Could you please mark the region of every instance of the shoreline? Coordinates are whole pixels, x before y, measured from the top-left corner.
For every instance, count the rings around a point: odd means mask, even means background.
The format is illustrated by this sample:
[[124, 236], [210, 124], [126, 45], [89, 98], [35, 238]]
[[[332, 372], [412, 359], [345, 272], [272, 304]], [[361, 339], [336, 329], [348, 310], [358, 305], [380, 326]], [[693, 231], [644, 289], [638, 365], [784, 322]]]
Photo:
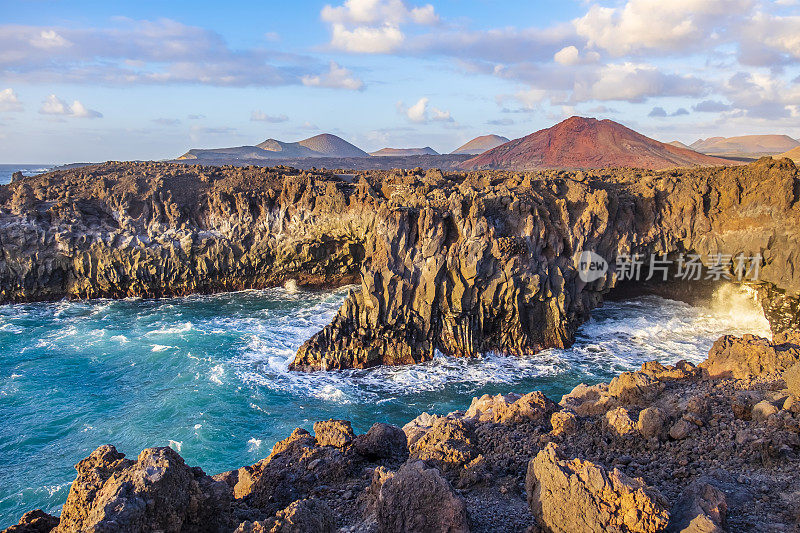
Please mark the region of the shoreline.
[[[173, 531], [268, 531], [281, 525], [288, 531], [309, 531], [290, 524], [312, 524], [321, 531], [381, 531], [396, 523], [413, 532], [411, 518], [432, 492], [443, 505], [423, 509], [436, 525], [454, 531], [523, 531], [537, 523], [550, 529], [569, 528], [570, 517], [553, 513], [546, 494], [559, 494], [559, 472], [588, 472], [607, 481], [607, 491], [639, 494], [632, 505], [641, 519], [637, 531], [661, 531], [670, 520], [686, 519], [687, 498], [715, 498], [716, 515], [705, 504], [688, 505], [688, 512], [736, 530], [784, 531], [798, 525], [792, 516], [793, 474], [800, 463], [800, 406], [796, 381], [787, 384], [782, 374], [800, 361], [800, 331], [770, 341], [750, 336], [720, 338], [701, 365], [645, 363], [640, 371], [624, 373], [605, 384], [576, 387], [556, 404], [540, 393], [475, 398], [467, 411], [442, 416], [421, 414], [402, 429], [378, 423], [365, 434], [355, 436], [348, 422], [316, 422], [313, 436], [301, 429], [276, 444], [268, 458], [251, 466], [209, 477], [187, 467], [172, 449], [148, 449], [135, 462], [121, 457], [116, 450], [103, 446], [78, 465], [79, 474], [62, 513], [61, 532], [97, 524], [125, 523], [140, 524], [128, 531], [148, 531], [165, 527], [164, 515], [181, 525]], [[586, 506], [585, 515], [600, 523], [630, 512], [629, 508], [602, 512], [603, 498], [585, 499], [571, 492], [572, 505]], [[139, 490], [152, 495], [158, 503], [123, 516], [112, 509], [129, 509]], [[177, 490], [196, 493], [198, 504], [190, 507], [174, 495]], [[211, 516], [216, 516], [210, 529], [195, 529], [201, 516]], [[120, 494], [118, 486], [129, 477], [135, 489]], [[142, 471], [152, 467], [164, 474], [141, 478]]]

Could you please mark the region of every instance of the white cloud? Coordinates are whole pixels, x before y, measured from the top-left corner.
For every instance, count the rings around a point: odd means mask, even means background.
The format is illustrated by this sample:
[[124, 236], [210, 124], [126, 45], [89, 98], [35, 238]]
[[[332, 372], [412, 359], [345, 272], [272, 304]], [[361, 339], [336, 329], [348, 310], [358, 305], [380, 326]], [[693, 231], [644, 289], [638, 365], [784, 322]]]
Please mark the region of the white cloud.
[[421, 123], [427, 121], [427, 106], [430, 99], [423, 97], [415, 104], [408, 108], [406, 112], [407, 117], [413, 122]]
[[716, 30], [722, 28], [735, 17], [739, 17], [754, 5], [753, 0], [628, 0], [623, 6], [611, 8], [593, 4], [585, 15], [573, 21], [578, 34], [586, 38], [589, 45], [605, 50], [616, 57], [647, 50], [661, 53], [692, 49], [701, 43], [718, 37]]
[[62, 116], [81, 118], [101, 118], [104, 116], [97, 111], [86, 108], [82, 103], [77, 100], [73, 101], [71, 106], [59, 98], [55, 94], [51, 94], [45, 100], [39, 111], [40, 114]]
[[61, 48], [70, 46], [72, 44], [54, 30], [43, 30], [37, 35], [33, 36], [30, 40], [30, 44], [36, 48], [47, 49]]
[[321, 17], [325, 22], [352, 25], [376, 25], [387, 24], [398, 25], [410, 21], [416, 24], [432, 25], [440, 21], [432, 5], [428, 4], [417, 7], [409, 7], [403, 0], [346, 0], [341, 6], [335, 7], [326, 4], [321, 11]]
[[280, 123], [285, 122], [289, 120], [288, 116], [284, 114], [276, 115], [269, 115], [260, 110], [252, 111], [250, 120], [252, 121], [274, 123]]
[[329, 71], [320, 75], [307, 75], [302, 78], [302, 83], [307, 86], [348, 89], [349, 90], [361, 90], [364, 86], [363, 81], [353, 76], [351, 71], [339, 65], [335, 62], [331, 61], [329, 67]]
[[23, 106], [17, 95], [12, 88], [8, 88], [0, 91], [0, 112], [19, 112], [23, 111]]
[[398, 102], [397, 107], [398, 111], [406, 116], [412, 122], [421, 124], [431, 122], [454, 122], [450, 112], [441, 110], [433, 107], [429, 107], [429, 98], [423, 97], [410, 107], [405, 107], [404, 102]]
[[348, 52], [381, 54], [395, 52], [405, 42], [406, 36], [400, 27], [406, 24], [425, 26], [436, 25], [440, 20], [431, 4], [410, 7], [404, 0], [346, 0], [342, 5], [335, 7], [326, 4], [321, 11], [321, 19], [330, 24], [331, 30], [330, 47]]
[[268, 86], [300, 84], [302, 76], [317, 71], [321, 63], [309, 57], [260, 48], [235, 49], [229, 46], [221, 35], [212, 30], [165, 19], [155, 21], [115, 18], [109, 27], [52, 27], [0, 24], [0, 79], [46, 84], [63, 83], [117, 85], [130, 86], [134, 84], [199, 84], [217, 86]]
[[650, 97], [667, 96], [701, 96], [706, 90], [706, 84], [700, 80], [696, 78], [674, 74], [665, 74], [654, 65], [626, 62], [619, 64], [611, 64], [605, 65], [591, 78], [576, 81], [572, 96], [572, 101], [579, 102], [591, 100], [606, 101], [615, 100], [633, 102], [641, 102]]
[[332, 28], [332, 35], [330, 45], [334, 48], [349, 52], [359, 53], [380, 54], [390, 53], [398, 49], [405, 40], [405, 36], [397, 26], [385, 25], [381, 27], [358, 27], [350, 30], [341, 24], [334, 24]]
[[577, 47], [571, 45], [563, 48], [554, 55], [554, 60], [558, 63], [565, 65], [574, 65], [578, 63], [580, 59], [579, 54]]
[[790, 16], [782, 17], [759, 12], [754, 15], [743, 27], [739, 59], [744, 64], [759, 66], [774, 66], [788, 60], [795, 61], [800, 60], [800, 16]]

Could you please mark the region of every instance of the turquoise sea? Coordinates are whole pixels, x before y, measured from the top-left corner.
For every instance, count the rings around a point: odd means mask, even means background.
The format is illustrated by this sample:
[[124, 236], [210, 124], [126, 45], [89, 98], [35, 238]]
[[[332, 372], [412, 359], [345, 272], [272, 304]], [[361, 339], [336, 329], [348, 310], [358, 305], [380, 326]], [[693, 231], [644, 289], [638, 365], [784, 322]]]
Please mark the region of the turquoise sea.
[[541, 390], [556, 400], [579, 382], [602, 382], [647, 360], [703, 360], [712, 342], [721, 334], [748, 332], [768, 334], [766, 321], [753, 309], [750, 295], [730, 292], [719, 307], [701, 308], [655, 297], [606, 304], [581, 329], [576, 345], [566, 350], [552, 350], [527, 358], [487, 356], [471, 360], [441, 357], [420, 366], [309, 374], [289, 373], [286, 367], [301, 343], [333, 317], [347, 291], [295, 292], [272, 289], [172, 299], [42, 303], [0, 306], [0, 529], [16, 522], [25, 511], [39, 507], [58, 513], [75, 475], [73, 465], [101, 444], [111, 443], [131, 457], [147, 446], [173, 446], [186, 460], [212, 474], [253, 463], [269, 454], [272, 445], [299, 426], [310, 429], [314, 421], [331, 417], [349, 419], [359, 433], [378, 420], [402, 425], [423, 411], [443, 413], [468, 407], [472, 397], [486, 393]]

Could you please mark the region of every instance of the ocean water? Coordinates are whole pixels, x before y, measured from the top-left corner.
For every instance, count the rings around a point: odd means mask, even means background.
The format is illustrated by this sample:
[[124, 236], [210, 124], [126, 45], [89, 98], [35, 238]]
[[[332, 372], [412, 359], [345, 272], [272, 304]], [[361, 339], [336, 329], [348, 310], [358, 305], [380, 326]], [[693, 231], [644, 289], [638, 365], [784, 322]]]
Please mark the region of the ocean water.
[[0, 164], [0, 185], [2, 185], [10, 183], [13, 173], [20, 170], [25, 176], [30, 176], [37, 175], [52, 169], [53, 165], [46, 164], [34, 165]]
[[131, 457], [149, 446], [173, 446], [186, 460], [212, 474], [253, 463], [269, 454], [272, 445], [299, 426], [311, 430], [314, 421], [333, 417], [352, 420], [355, 431], [362, 432], [377, 420], [402, 425], [423, 411], [442, 413], [467, 408], [474, 395], [541, 390], [556, 400], [576, 384], [605, 381], [650, 359], [702, 361], [713, 341], [721, 334], [751, 332], [769, 336], [767, 321], [755, 309], [751, 295], [736, 288], [719, 293], [719, 303], [705, 309], [655, 297], [606, 304], [581, 328], [575, 346], [524, 358], [491, 356], [470, 360], [441, 357], [419, 366], [310, 374], [288, 373], [287, 366], [300, 344], [333, 317], [347, 291], [311, 292], [272, 289], [172, 299], [43, 303], [0, 306], [0, 529], [16, 522], [25, 511], [38, 507], [58, 514], [75, 475], [73, 465], [101, 444], [110, 443]]

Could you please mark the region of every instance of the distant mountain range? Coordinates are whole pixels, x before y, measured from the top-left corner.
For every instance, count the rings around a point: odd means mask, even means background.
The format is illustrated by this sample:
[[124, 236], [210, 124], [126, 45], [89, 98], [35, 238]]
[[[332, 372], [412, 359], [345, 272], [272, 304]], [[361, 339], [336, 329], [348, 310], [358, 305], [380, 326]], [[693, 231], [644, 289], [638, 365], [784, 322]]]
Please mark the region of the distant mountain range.
[[455, 150], [451, 154], [477, 155], [494, 148], [509, 142], [508, 138], [501, 136], [492, 134], [477, 137], [468, 142]]
[[226, 159], [249, 160], [260, 160], [330, 157], [336, 158], [365, 157], [370, 156], [366, 152], [335, 135], [329, 134], [321, 134], [297, 142], [289, 143], [273, 139], [268, 139], [257, 145], [228, 148], [208, 149], [192, 149], [178, 158], [178, 160], [222, 160]]
[[179, 161], [214, 165], [225, 164], [285, 164], [301, 168], [316, 167], [366, 169], [416, 168], [529, 170], [547, 168], [571, 169], [625, 167], [651, 169], [734, 164], [734, 160], [781, 154], [796, 160], [800, 157], [800, 142], [785, 135], [753, 135], [727, 138], [717, 137], [699, 140], [689, 146], [678, 141], [663, 143], [647, 137], [614, 121], [580, 117], [572, 117], [556, 125], [513, 140], [494, 134], [477, 137], [448, 154], [440, 154], [429, 146], [422, 148], [386, 148], [368, 153], [334, 134], [322, 134], [296, 142], [285, 142], [270, 138], [256, 145], [210, 149], [192, 149], [179, 157]]
[[745, 156], [757, 157], [767, 155], [777, 155], [800, 146], [800, 142], [786, 135], [746, 135], [748, 136], [724, 137], [713, 137], [696, 141], [689, 146], [692, 150], [711, 155]]
[[647, 137], [611, 120], [601, 120], [574, 116], [550, 128], [541, 130], [522, 138], [504, 144], [459, 164], [461, 169], [494, 169], [527, 170], [547, 168], [561, 168], [568, 169], [625, 167], [651, 169], [655, 170], [669, 168], [731, 164], [731, 161], [701, 154], [688, 149], [666, 144]]
[[409, 156], [432, 155], [441, 155], [430, 147], [425, 147], [423, 148], [408, 148], [404, 149], [394, 148], [385, 148], [368, 154], [371, 156], [384, 157], [404, 157]]

